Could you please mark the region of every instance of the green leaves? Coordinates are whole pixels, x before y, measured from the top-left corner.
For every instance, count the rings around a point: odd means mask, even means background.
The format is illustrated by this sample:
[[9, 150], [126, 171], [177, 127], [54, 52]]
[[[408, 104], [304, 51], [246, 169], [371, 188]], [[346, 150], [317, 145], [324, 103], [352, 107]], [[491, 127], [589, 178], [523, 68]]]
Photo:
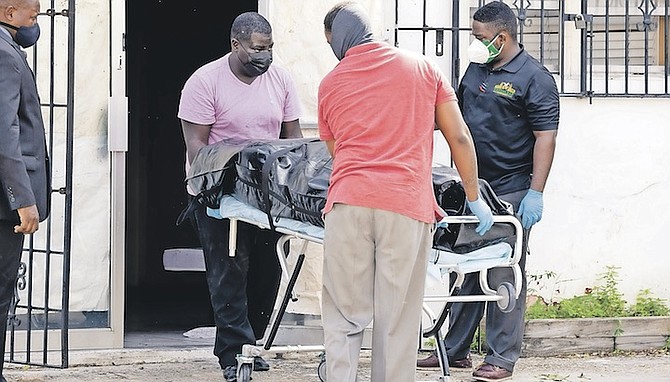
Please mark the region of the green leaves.
[[[619, 275], [617, 266], [607, 266], [605, 271], [599, 278], [601, 284], [585, 290], [585, 294], [557, 301], [546, 302], [540, 299], [526, 309], [526, 319], [563, 318], [625, 317], [636, 316], [663, 316], [670, 315], [670, 310], [663, 299], [654, 297], [649, 289], [640, 290], [635, 303], [627, 308], [626, 303], [618, 289]], [[541, 278], [552, 278], [556, 275], [552, 272], [548, 272], [543, 275], [527, 278], [538, 285]]]

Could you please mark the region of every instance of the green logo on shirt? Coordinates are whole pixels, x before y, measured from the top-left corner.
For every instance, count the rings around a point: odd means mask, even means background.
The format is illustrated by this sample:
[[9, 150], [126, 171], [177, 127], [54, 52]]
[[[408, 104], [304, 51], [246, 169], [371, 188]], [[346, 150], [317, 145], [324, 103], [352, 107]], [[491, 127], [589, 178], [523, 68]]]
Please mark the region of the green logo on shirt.
[[511, 98], [515, 95], [516, 91], [514, 88], [512, 83], [506, 82], [502, 82], [494, 86], [493, 92], [496, 94]]

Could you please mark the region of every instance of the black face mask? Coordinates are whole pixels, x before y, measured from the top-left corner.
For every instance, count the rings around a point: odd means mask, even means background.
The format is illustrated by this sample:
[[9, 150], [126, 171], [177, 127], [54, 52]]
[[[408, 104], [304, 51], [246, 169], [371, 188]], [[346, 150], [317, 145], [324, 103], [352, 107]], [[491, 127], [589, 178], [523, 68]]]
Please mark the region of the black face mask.
[[238, 58], [242, 64], [242, 67], [245, 74], [250, 77], [255, 77], [259, 76], [264, 73], [268, 70], [273, 60], [272, 52], [267, 50], [262, 51], [260, 52], [248, 53], [242, 44], [240, 43], [242, 49], [247, 57], [246, 61], [241, 59], [238, 52]]
[[40, 34], [40, 29], [37, 23], [29, 27], [24, 26], [18, 27], [0, 21], [0, 24], [17, 31], [14, 37], [14, 41], [22, 47], [27, 48], [35, 44], [39, 38]]

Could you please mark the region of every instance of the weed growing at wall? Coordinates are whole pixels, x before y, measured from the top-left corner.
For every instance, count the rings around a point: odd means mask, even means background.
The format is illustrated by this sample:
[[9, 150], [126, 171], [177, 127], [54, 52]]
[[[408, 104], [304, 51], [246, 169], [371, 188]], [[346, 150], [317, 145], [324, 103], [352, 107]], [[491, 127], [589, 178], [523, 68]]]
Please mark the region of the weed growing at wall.
[[[618, 268], [613, 266], [607, 266], [605, 271], [598, 279], [600, 283], [592, 288], [587, 288], [584, 294], [556, 301], [552, 298], [549, 302], [539, 299], [527, 308], [526, 319], [559, 318], [621, 317], [638, 316], [661, 316], [670, 315], [670, 310], [663, 299], [654, 297], [648, 288], [640, 291], [634, 304], [628, 306], [618, 288]], [[548, 280], [557, 278], [554, 272], [546, 272], [540, 275], [529, 275], [529, 289], [531, 293], [538, 288], [546, 288]]]
[[649, 289], [644, 289], [637, 294], [636, 302], [626, 310], [629, 316], [637, 316], [641, 317], [648, 316], [666, 316], [670, 315], [670, 308], [664, 304], [664, 300], [653, 296]]

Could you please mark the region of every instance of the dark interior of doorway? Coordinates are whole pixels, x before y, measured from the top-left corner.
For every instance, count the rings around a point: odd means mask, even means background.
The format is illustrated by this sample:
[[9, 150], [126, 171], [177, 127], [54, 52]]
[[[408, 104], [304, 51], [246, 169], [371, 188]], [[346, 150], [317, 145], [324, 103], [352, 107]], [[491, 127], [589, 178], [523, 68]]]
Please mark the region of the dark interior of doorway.
[[230, 50], [230, 26], [235, 16], [245, 11], [257, 11], [257, 1], [243, 0], [226, 1], [193, 0], [189, 1], [126, 1], [127, 92], [129, 99], [129, 145], [127, 175], [126, 321], [126, 331], [177, 330], [212, 324], [212, 316], [204, 274], [199, 272], [167, 272], [162, 267], [162, 252], [168, 248], [198, 247], [197, 236], [188, 221], [177, 227], [174, 223], [186, 203], [183, 163], [185, 150], [179, 122], [176, 116], [180, 91], [184, 83], [193, 71], [203, 64], [221, 56]]

